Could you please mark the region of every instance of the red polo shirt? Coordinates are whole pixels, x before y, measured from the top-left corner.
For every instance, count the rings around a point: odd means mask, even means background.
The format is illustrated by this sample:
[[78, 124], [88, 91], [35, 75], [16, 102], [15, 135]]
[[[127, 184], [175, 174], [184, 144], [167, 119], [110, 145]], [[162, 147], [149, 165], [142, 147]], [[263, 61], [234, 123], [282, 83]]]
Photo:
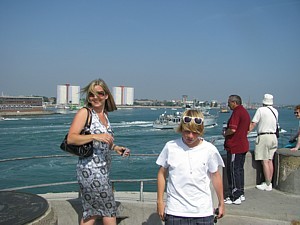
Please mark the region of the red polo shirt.
[[226, 136], [224, 146], [225, 150], [230, 152], [231, 154], [235, 154], [248, 152], [249, 148], [249, 142], [247, 136], [249, 128], [250, 122], [250, 116], [248, 112], [242, 105], [238, 105], [237, 107], [233, 109], [232, 115], [228, 121], [227, 127], [236, 130], [234, 134]]

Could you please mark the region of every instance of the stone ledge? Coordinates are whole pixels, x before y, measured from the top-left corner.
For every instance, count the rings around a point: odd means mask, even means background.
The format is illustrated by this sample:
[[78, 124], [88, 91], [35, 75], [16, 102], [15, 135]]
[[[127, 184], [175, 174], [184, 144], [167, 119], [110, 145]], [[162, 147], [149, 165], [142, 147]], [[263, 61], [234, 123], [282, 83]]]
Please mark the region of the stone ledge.
[[44, 215], [39, 218], [38, 218], [34, 221], [30, 223], [27, 224], [29, 225], [56, 225], [58, 224], [58, 220], [57, 216], [54, 212], [53, 207], [52, 208], [49, 202], [49, 207], [47, 211], [46, 211]]
[[57, 219], [52, 209], [49, 205], [47, 200], [40, 196], [34, 194], [22, 192], [10, 191], [0, 191], [0, 224], [4, 225], [19, 224], [43, 225], [47, 224], [52, 225], [57, 225]]
[[282, 149], [278, 149], [275, 155], [275, 170], [276, 180], [276, 188], [281, 191], [288, 193], [299, 195], [300, 195], [300, 151], [290, 151], [290, 149], [284, 148]]

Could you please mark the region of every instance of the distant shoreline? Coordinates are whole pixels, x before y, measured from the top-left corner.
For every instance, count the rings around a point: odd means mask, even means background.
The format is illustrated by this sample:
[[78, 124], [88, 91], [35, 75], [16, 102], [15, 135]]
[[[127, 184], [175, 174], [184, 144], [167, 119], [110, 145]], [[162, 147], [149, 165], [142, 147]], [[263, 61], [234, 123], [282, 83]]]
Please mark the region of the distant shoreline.
[[[9, 111], [11, 112], [0, 111], [0, 117], [10, 117], [25, 116], [44, 115], [61, 114], [54, 109], [51, 110], [47, 110], [41, 111], [43, 110], [33, 111]], [[120, 105], [116, 107], [118, 108], [116, 109], [127, 109], [140, 108], [159, 109], [185, 109], [181, 106], [151, 106], [133, 105], [129, 105], [123, 106], [125, 105]], [[213, 106], [212, 109], [214, 109]]]
[[[40, 111], [42, 110], [34, 111], [9, 111], [11, 112], [0, 111], [0, 117], [4, 117], [2, 118], [9, 117], [28, 116], [43, 115], [62, 114], [54, 109], [55, 110], [48, 110]], [[134, 105], [132, 106], [117, 106], [118, 109], [122, 109], [141, 108], [155, 108], [159, 109], [164, 108], [169, 108], [180, 109], [183, 107], [177, 106], [140, 106]], [[68, 111], [67, 109], [66, 111]]]
[[42, 115], [47, 115], [58, 114], [54, 111], [46, 110], [44, 111], [25, 111], [9, 112], [0, 112], [0, 116], [3, 117], [10, 117], [21, 116], [25, 116]]
[[184, 107], [181, 106], [150, 106], [134, 105], [131, 106], [129, 105], [123, 106], [125, 105], [120, 105], [116, 107], [119, 108], [173, 108], [180, 109]]
[[[53, 110], [47, 110], [41, 111], [43, 110], [31, 111], [9, 111], [11, 112], [0, 111], [0, 117], [4, 117], [2, 118], [9, 117], [28, 116], [41, 115], [48, 115], [59, 114], [63, 114], [55, 110], [51, 109]], [[139, 106], [133, 105], [135, 106], [117, 106], [118, 109], [122, 109], [141, 108], [158, 108], [156, 109], [165, 108], [173, 108], [180, 109], [183, 107], [175, 106], [174, 107], [168, 106]], [[66, 112], [68, 111], [70, 110], [66, 110]]]

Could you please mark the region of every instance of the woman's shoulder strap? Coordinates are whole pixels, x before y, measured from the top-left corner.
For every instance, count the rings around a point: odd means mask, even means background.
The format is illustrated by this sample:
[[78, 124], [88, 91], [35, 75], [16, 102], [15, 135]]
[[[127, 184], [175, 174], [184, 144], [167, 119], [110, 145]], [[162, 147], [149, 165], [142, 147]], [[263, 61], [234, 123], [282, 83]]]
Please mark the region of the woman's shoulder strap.
[[87, 113], [86, 123], [85, 121], [85, 126], [86, 126], [90, 127], [92, 119], [91, 116], [92, 118], [92, 113], [90, 108], [86, 107], [82, 107], [86, 109], [88, 114]]

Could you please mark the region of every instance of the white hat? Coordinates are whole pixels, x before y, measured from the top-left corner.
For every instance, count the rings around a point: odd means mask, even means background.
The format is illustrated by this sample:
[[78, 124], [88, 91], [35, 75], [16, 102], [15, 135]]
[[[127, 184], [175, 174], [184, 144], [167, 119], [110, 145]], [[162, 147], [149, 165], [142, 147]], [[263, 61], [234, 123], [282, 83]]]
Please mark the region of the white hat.
[[263, 101], [261, 102], [265, 105], [273, 105], [273, 95], [269, 94], [265, 94], [264, 97]]

